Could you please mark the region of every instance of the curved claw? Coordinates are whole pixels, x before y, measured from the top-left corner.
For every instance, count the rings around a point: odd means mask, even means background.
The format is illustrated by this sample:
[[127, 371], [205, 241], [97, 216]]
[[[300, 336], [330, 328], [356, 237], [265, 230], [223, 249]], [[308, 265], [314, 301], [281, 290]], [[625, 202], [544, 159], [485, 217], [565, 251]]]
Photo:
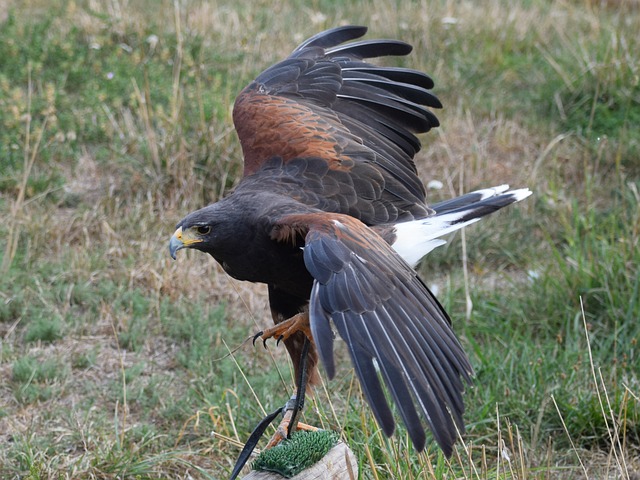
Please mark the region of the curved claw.
[[279, 346], [280, 342], [286, 337], [284, 335], [280, 335], [276, 342], [276, 346]]
[[263, 333], [265, 332], [261, 331], [254, 335], [252, 342], [254, 347], [255, 347], [256, 340], [263, 335]]

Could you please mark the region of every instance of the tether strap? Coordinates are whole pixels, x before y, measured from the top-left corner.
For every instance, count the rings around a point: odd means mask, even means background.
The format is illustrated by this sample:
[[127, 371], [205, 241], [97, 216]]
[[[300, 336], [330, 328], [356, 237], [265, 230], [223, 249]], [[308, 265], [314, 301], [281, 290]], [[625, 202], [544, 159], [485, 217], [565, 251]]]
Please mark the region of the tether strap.
[[235, 480], [242, 469], [250, 457], [259, 440], [268, 426], [281, 414], [284, 409], [284, 405], [263, 418], [253, 431], [242, 450], [234, 467], [230, 480]]
[[304, 405], [306, 391], [307, 377], [307, 366], [308, 352], [310, 343], [309, 339], [305, 336], [301, 355], [299, 372], [296, 384], [297, 390], [291, 418], [287, 434], [287, 438], [291, 437], [293, 431], [295, 431], [297, 426], [297, 419], [301, 410], [303, 409]]
[[301, 354], [299, 374], [297, 380], [297, 391], [291, 408], [289, 401], [285, 406], [279, 408], [262, 419], [253, 431], [245, 444], [235, 465], [231, 475], [230, 480], [235, 480], [250, 457], [258, 442], [267, 428], [285, 409], [292, 409], [293, 413], [288, 428], [287, 437], [290, 438], [292, 431], [296, 429], [297, 423], [297, 418], [304, 405], [307, 379], [307, 363], [308, 353], [310, 342], [306, 335]]

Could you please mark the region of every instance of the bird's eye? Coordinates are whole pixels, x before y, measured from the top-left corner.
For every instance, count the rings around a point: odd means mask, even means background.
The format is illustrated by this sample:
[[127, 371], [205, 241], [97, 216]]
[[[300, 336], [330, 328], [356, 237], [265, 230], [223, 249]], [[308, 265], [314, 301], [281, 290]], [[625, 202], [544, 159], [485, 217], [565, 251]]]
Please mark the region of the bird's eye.
[[204, 225], [206, 226], [200, 226], [196, 227], [196, 229], [197, 233], [201, 235], [205, 235], [209, 234], [211, 230], [211, 226]]

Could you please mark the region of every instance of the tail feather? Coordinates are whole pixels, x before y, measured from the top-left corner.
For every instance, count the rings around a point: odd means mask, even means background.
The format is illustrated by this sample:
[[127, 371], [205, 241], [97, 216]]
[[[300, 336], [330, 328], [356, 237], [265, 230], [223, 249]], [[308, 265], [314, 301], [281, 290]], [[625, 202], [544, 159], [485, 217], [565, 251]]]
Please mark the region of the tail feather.
[[528, 188], [513, 190], [509, 190], [509, 185], [502, 185], [493, 188], [478, 190], [453, 199], [438, 203], [430, 206], [436, 213], [432, 216], [417, 220], [396, 224], [395, 229], [396, 239], [392, 246], [408, 263], [414, 266], [427, 254], [435, 248], [446, 243], [441, 237], [476, 222], [481, 218], [506, 206], [524, 199], [533, 194]]
[[468, 206], [481, 201], [487, 198], [494, 197], [509, 190], [509, 185], [505, 184], [491, 188], [482, 189], [467, 193], [458, 197], [430, 205], [430, 206], [438, 215], [449, 211]]

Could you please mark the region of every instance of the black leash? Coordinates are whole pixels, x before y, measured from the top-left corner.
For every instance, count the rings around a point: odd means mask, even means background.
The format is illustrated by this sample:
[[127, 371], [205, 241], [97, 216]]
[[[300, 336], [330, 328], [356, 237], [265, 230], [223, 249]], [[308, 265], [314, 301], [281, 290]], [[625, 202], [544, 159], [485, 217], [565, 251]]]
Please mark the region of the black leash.
[[310, 343], [309, 339], [305, 336], [301, 355], [299, 372], [296, 384], [297, 390], [294, 402], [292, 416], [289, 425], [287, 436], [287, 438], [291, 438], [292, 432], [296, 430], [299, 415], [304, 406], [306, 392], [307, 376], [307, 363], [309, 347]]
[[291, 436], [293, 428], [291, 426], [297, 426], [297, 418], [304, 405], [307, 379], [307, 360], [310, 341], [305, 336], [301, 356], [299, 374], [297, 380], [297, 391], [295, 397], [284, 406], [279, 408], [262, 419], [253, 431], [245, 444], [235, 465], [231, 475], [230, 480], [235, 480], [249, 459], [258, 442], [267, 428], [285, 409], [293, 411], [287, 434], [287, 439]]
[[242, 469], [250, 457], [258, 442], [266, 429], [273, 421], [276, 418], [281, 414], [285, 407], [279, 407], [279, 408], [262, 419], [258, 425], [255, 428], [247, 441], [234, 467], [230, 480], [235, 480]]

